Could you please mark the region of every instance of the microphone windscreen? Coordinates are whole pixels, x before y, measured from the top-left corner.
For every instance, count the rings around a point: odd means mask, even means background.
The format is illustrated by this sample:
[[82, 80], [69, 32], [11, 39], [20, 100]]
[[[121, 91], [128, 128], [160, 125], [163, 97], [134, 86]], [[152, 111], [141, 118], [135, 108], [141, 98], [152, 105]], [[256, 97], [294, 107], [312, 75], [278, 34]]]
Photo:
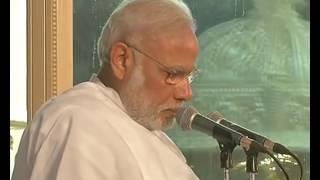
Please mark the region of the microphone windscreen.
[[199, 112], [192, 106], [187, 108], [184, 107], [180, 108], [177, 113], [176, 118], [177, 123], [180, 125], [183, 130], [188, 130], [192, 129], [191, 127], [192, 119], [193, 121], [193, 116]]

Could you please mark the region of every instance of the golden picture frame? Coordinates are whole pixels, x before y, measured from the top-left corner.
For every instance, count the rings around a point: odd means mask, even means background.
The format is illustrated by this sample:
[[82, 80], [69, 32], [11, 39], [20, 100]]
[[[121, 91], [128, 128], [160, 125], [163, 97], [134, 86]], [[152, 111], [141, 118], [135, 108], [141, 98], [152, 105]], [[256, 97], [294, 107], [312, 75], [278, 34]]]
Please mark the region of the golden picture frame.
[[33, 119], [34, 114], [42, 104], [52, 97], [56, 96], [65, 90], [73, 86], [73, 0], [28, 0], [27, 3], [27, 112], [28, 110], [27, 117], [28, 122]]

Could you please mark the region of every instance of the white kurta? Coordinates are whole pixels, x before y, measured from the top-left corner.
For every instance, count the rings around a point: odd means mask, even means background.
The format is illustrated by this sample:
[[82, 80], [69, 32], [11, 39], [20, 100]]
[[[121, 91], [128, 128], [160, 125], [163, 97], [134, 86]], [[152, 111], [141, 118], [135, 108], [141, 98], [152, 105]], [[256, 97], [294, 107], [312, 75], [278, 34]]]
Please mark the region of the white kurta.
[[35, 116], [35, 119], [27, 126], [23, 135], [21, 141], [16, 157], [15, 165], [12, 180], [194, 180], [198, 178], [186, 163], [185, 159], [182, 153], [164, 132], [160, 131], [155, 131], [151, 132], [140, 125], [133, 120], [127, 115], [118, 95], [112, 88], [105, 87], [94, 75], [90, 82], [85, 82], [78, 85], [46, 103]]

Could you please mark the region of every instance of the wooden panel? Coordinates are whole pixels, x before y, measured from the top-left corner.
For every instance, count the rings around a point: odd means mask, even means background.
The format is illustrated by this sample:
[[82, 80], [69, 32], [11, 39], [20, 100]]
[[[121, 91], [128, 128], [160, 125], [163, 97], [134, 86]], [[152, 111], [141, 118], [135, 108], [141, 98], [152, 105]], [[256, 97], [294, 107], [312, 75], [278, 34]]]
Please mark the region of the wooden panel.
[[73, 13], [73, 0], [28, 0], [27, 21], [27, 45], [28, 43], [27, 52], [27, 98], [28, 120], [29, 121], [33, 118], [34, 114], [43, 103], [52, 97], [56, 96], [73, 85], [73, 31], [72, 27]]

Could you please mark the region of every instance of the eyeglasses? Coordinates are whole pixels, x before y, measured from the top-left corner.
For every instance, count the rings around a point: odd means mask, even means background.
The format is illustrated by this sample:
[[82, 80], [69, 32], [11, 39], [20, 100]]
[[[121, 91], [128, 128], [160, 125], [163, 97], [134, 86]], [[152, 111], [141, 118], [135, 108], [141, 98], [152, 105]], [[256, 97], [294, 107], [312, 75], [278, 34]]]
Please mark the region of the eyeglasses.
[[199, 74], [199, 72], [197, 68], [194, 68], [191, 72], [187, 73], [184, 71], [180, 69], [175, 68], [170, 68], [163, 64], [158, 61], [158, 60], [147, 54], [141, 50], [133, 46], [129, 46], [128, 44], [128, 46], [141, 54], [147, 57], [158, 65], [163, 71], [167, 73], [167, 76], [165, 80], [167, 84], [174, 85], [178, 84], [179, 83], [185, 79], [187, 79], [188, 83], [190, 84], [194, 81], [195, 77]]

